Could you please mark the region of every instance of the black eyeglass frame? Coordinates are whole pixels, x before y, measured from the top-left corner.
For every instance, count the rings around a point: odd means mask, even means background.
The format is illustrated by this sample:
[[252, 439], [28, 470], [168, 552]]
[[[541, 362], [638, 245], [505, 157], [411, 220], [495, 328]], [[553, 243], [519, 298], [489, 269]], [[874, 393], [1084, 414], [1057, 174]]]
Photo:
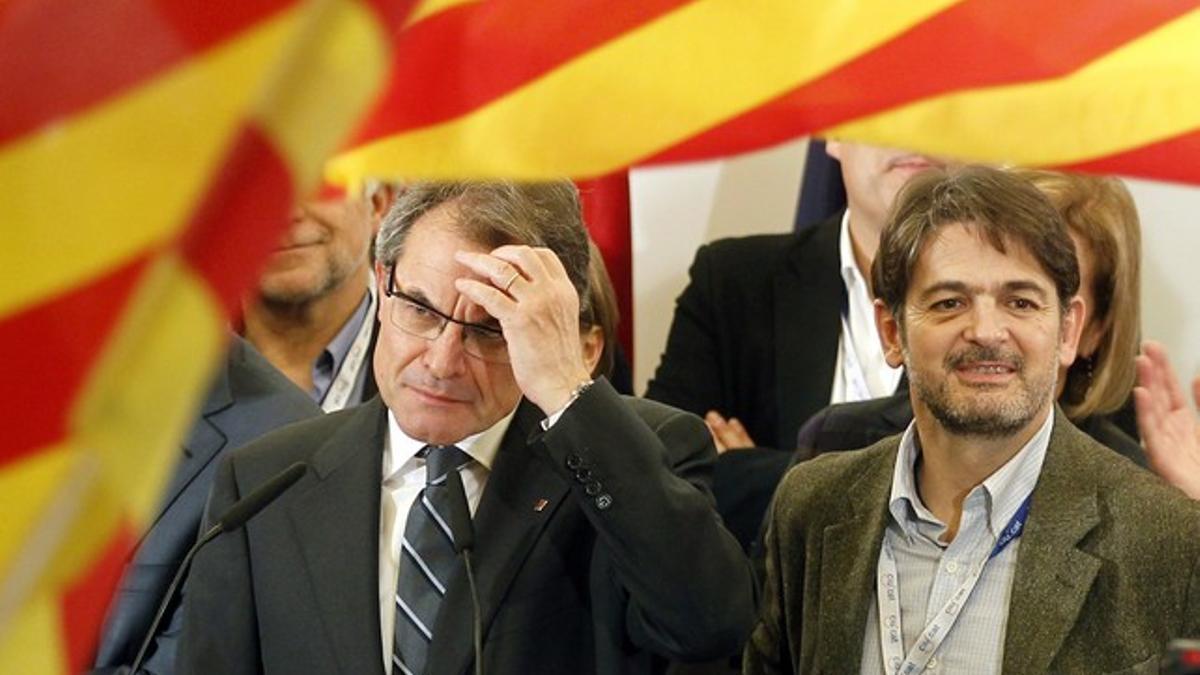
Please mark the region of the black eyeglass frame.
[[396, 297], [429, 311], [440, 318], [443, 322], [438, 334], [444, 331], [447, 323], [453, 323], [499, 339], [504, 340], [503, 330], [481, 324], [456, 319], [396, 288], [395, 271], [395, 265], [387, 267], [388, 279], [384, 294], [388, 297]]

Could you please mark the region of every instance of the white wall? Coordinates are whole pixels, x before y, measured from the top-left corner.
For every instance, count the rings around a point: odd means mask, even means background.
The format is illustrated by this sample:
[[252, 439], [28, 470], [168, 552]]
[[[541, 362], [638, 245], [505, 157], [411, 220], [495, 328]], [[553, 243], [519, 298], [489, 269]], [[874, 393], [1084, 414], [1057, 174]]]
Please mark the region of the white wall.
[[[631, 176], [634, 257], [635, 341], [634, 390], [642, 392], [661, 356], [674, 307], [674, 301], [686, 283], [687, 268], [699, 244], [722, 237], [764, 232], [783, 232], [792, 229], [807, 142], [799, 141], [732, 159], [634, 171]], [[1200, 230], [1193, 214], [1200, 214], [1200, 188], [1132, 180], [1127, 181], [1139, 209], [1143, 227], [1143, 326], [1145, 336], [1166, 343], [1178, 371], [1188, 379], [1200, 373]]]
[[1167, 346], [1177, 371], [1188, 382], [1200, 372], [1200, 229], [1197, 225], [1197, 216], [1200, 212], [1200, 188], [1138, 180], [1126, 180], [1134, 196], [1143, 230], [1143, 266], [1142, 273], [1143, 335], [1162, 342]]

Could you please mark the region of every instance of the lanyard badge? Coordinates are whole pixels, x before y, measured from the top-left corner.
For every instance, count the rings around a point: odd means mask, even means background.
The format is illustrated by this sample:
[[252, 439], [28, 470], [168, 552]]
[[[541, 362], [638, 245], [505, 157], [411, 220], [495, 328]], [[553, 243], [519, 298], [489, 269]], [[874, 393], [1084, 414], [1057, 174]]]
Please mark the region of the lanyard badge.
[[912, 649], [904, 655], [901, 613], [899, 598], [899, 580], [892, 546], [885, 532], [877, 572], [877, 592], [881, 646], [885, 670], [890, 675], [915, 675], [924, 671], [928, 663], [952, 629], [988, 563], [1021, 535], [1028, 515], [1032, 495], [1026, 497], [1001, 533], [989, 554], [970, 568], [968, 577], [958, 586], [944, 605], [922, 631]]

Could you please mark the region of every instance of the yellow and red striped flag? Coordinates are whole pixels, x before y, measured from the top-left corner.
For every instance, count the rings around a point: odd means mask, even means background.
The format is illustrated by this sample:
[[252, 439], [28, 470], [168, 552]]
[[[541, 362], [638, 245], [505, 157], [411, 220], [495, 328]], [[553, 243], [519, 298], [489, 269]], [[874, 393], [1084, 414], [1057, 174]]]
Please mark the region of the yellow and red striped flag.
[[[1200, 10], [1195, 0], [1070, 0], [1056, 4], [1036, 0], [829, 0], [643, 0], [632, 4], [599, 0], [427, 0], [417, 8], [398, 40], [386, 91], [348, 150], [328, 164], [325, 177], [333, 183], [353, 184], [363, 176], [601, 178], [584, 196], [605, 200], [625, 167], [706, 159], [754, 150], [816, 133], [967, 159], [1064, 168], [1200, 183]], [[624, 338], [631, 330], [631, 257], [628, 215], [589, 223], [610, 267], [622, 304]]]
[[232, 4], [177, 0], [8, 0], [0, 9], [0, 175], [5, 223], [0, 239], [0, 344], [6, 382], [0, 401], [9, 418], [0, 451], [0, 658], [6, 673], [74, 673], [89, 666], [97, 631], [122, 562], [153, 512], [203, 384], [223, 346], [227, 316], [280, 234], [295, 199], [314, 185], [325, 157], [341, 143], [386, 79], [395, 27], [403, 24], [409, 4], [401, 0], [241, 0]]
[[1200, 183], [1200, 77], [1200, 11], [1195, 0], [1072, 0], [1055, 4], [1032, 0], [837, 0], [823, 3], [788, 0], [644, 0], [640, 2], [500, 0], [482, 1], [442, 0], [423, 3], [401, 35], [386, 94], [352, 150], [328, 164], [327, 178], [344, 183], [362, 175], [427, 176], [594, 177], [629, 166], [709, 158], [761, 148], [804, 135], [820, 133], [969, 159], [1085, 169]]

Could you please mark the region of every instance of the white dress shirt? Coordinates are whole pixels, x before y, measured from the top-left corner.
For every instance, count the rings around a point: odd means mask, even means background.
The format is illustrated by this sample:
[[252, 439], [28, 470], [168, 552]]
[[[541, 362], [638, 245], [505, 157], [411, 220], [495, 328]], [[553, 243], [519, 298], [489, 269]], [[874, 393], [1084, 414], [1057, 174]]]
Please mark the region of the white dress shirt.
[[842, 327], [830, 404], [851, 402], [887, 396], [894, 394], [903, 370], [887, 365], [875, 323], [873, 303], [868, 282], [859, 269], [854, 254], [849, 225], [849, 209], [842, 218], [839, 240], [840, 269], [848, 301], [846, 311], [841, 318]]
[[[890, 517], [884, 535], [894, 552], [896, 568], [902, 639], [905, 653], [913, 647], [929, 622], [935, 618], [979, 562], [989, 555], [1002, 532], [1036, 484], [1045, 456], [1054, 420], [1052, 411], [1043, 425], [1012, 459], [968, 493], [963, 502], [959, 531], [949, 545], [941, 541], [948, 527], [928, 510], [919, 497], [914, 467], [921, 452], [914, 422], [909, 425], [900, 444], [888, 506]], [[985, 564], [982, 575], [963, 605], [957, 619], [927, 665], [923, 673], [980, 674], [1001, 672], [1009, 603], [1020, 541], [1019, 537]], [[893, 674], [885, 669], [881, 646], [877, 592], [872, 597], [863, 640], [861, 671], [864, 675]]]
[[[396, 604], [395, 599], [398, 566], [404, 529], [410, 507], [426, 484], [425, 460], [417, 455], [428, 443], [410, 438], [400, 428], [393, 414], [388, 410], [388, 432], [383, 453], [379, 543], [379, 606], [384, 668], [386, 673], [391, 674]], [[460, 471], [471, 514], [475, 513], [502, 440], [516, 409], [489, 428], [454, 444], [474, 460]]]

